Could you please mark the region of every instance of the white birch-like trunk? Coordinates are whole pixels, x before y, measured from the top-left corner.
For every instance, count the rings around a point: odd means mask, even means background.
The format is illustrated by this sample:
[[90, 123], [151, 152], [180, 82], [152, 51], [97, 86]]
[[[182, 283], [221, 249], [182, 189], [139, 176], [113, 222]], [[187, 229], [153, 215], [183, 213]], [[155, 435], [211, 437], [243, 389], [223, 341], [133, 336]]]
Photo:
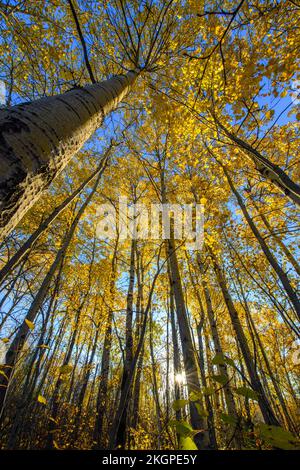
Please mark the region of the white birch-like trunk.
[[32, 206], [57, 175], [61, 172], [68, 162], [101, 125], [104, 117], [116, 108], [129, 91], [138, 75], [139, 71], [130, 71], [125, 75], [115, 76], [108, 80], [81, 88], [77, 88], [60, 95], [41, 99], [9, 108], [0, 111], [0, 239], [8, 235]]

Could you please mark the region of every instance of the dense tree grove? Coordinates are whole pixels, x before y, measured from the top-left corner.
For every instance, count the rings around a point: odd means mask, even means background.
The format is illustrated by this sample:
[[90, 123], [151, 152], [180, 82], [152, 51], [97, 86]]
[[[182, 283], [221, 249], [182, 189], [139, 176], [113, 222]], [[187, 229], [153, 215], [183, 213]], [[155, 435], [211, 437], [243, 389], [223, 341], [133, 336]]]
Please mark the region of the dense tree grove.
[[[0, 449], [140, 449], [299, 450], [299, 376], [300, 368], [299, 345], [299, 234], [300, 178], [298, 135], [300, 81], [299, 68], [299, 1], [285, 0], [5, 0], [0, 2], [0, 292]], [[192, 246], [191, 239], [177, 232], [182, 207], [202, 205], [203, 246]], [[170, 236], [153, 237], [154, 207], [170, 204]], [[114, 234], [107, 218], [111, 207], [119, 222]], [[130, 232], [124, 237], [122, 218], [130, 222]], [[192, 213], [193, 226], [201, 231]], [[150, 217], [140, 218], [146, 209]]]

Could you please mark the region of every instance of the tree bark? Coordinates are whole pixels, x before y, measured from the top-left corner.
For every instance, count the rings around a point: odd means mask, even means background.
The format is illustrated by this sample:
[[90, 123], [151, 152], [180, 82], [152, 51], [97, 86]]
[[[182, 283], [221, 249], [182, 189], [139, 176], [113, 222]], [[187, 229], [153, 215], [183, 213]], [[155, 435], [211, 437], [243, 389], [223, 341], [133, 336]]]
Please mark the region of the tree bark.
[[222, 129], [226, 136], [234, 142], [252, 158], [258, 170], [262, 175], [264, 177], [279, 188], [281, 192], [285, 194], [288, 198], [298, 206], [300, 206], [300, 186], [296, 183], [278, 166], [265, 157], [256, 149], [242, 139], [238, 137], [226, 128], [220, 121], [212, 111], [212, 115], [217, 125]]
[[[204, 277], [204, 267], [199, 256], [198, 257], [198, 263], [202, 277], [201, 281], [204, 293], [206, 306], [207, 315], [211, 332], [215, 353], [223, 355], [223, 350], [220, 339], [215, 316], [214, 314], [210, 292], [208, 287], [207, 282]], [[226, 383], [223, 388], [224, 392], [227, 410], [230, 415], [236, 418], [238, 416], [234, 398], [232, 392], [230, 388], [229, 377], [227, 365], [222, 363], [223, 364], [218, 364], [218, 368], [219, 374], [223, 375], [227, 378]]]
[[[172, 232], [170, 237], [166, 242], [166, 253], [170, 269], [172, 286], [174, 293], [175, 304], [183, 355], [184, 368], [187, 381], [187, 387], [189, 394], [193, 392], [199, 392], [201, 388], [198, 374], [197, 363], [194, 347], [189, 324], [182, 286], [181, 278], [177, 258], [174, 238]], [[209, 445], [209, 439], [207, 431], [207, 424], [206, 419], [200, 416], [194, 402], [190, 401], [189, 403], [191, 422], [194, 429], [201, 430], [195, 437], [196, 446], [200, 449], [206, 449]], [[160, 179], [161, 187], [161, 195], [162, 203], [166, 205], [167, 201], [164, 173], [164, 171], [161, 165]]]
[[106, 326], [101, 363], [99, 388], [98, 389], [96, 407], [96, 417], [93, 434], [94, 448], [99, 449], [104, 448], [104, 438], [103, 434], [104, 416], [106, 409], [107, 399], [108, 381], [110, 366], [110, 359], [112, 340], [113, 303], [114, 299], [117, 265], [118, 237], [117, 239], [114, 248], [111, 267], [111, 275], [109, 292], [110, 296], [110, 303], [108, 311], [108, 316], [106, 322]]
[[[174, 382], [175, 400], [180, 399], [181, 390], [180, 389], [180, 385], [178, 382], [177, 377], [182, 375], [181, 374], [180, 353], [179, 348], [177, 331], [176, 326], [175, 311], [173, 282], [172, 284], [170, 268], [168, 264], [168, 271], [170, 287], [170, 312], [171, 330], [173, 349], [173, 356], [174, 378]], [[181, 417], [181, 411], [180, 409], [176, 411], [176, 420], [180, 421]]]
[[295, 425], [290, 415], [284, 398], [282, 393], [278, 382], [275, 377], [265, 349], [255, 325], [254, 321], [252, 317], [251, 313], [242, 284], [238, 276], [237, 277], [238, 281], [241, 291], [245, 312], [247, 316], [249, 322], [249, 326], [253, 331], [255, 338], [256, 339], [268, 372], [268, 374], [272, 383], [283, 412], [287, 425], [291, 432], [297, 432]]
[[104, 117], [114, 109], [130, 90], [140, 71], [136, 70], [123, 75], [114, 76], [108, 80], [81, 88], [74, 89], [63, 94], [38, 100], [1, 110], [0, 121], [0, 157], [1, 161], [0, 180], [0, 239], [8, 235], [14, 228], [25, 214], [39, 198], [42, 192], [63, 169], [74, 155], [101, 125]]
[[299, 276], [300, 276], [300, 266], [299, 264], [292, 253], [285, 244], [282, 240], [280, 236], [275, 233], [271, 226], [269, 222], [263, 213], [259, 208], [252, 197], [251, 198], [252, 204], [253, 204], [262, 221], [272, 237], [285, 255], [287, 259], [291, 264]]
[[211, 256], [216, 277], [222, 292], [225, 303], [227, 307], [233, 328], [243, 355], [253, 390], [256, 391], [258, 399], [258, 403], [265, 421], [267, 424], [279, 426], [279, 423], [268, 401], [264, 390], [256, 370], [251, 354], [246, 337], [239, 319], [239, 317], [230, 294], [228, 290], [225, 278], [214, 254], [209, 250]]
[[[135, 262], [136, 240], [132, 238], [131, 247], [129, 279], [129, 283], [127, 295], [126, 324], [125, 354], [125, 359], [122, 377], [121, 387], [120, 402], [122, 402], [122, 406], [123, 410], [117, 431], [116, 438], [116, 445], [121, 448], [125, 447], [127, 435], [127, 420], [129, 400], [130, 397], [128, 393], [125, 398], [126, 386], [131, 369], [131, 365], [133, 360], [133, 335], [132, 331], [133, 311], [133, 297], [135, 278]], [[123, 408], [123, 401], [126, 400], [126, 406]]]
[[233, 182], [225, 166], [221, 165], [228, 181], [230, 187], [236, 198], [238, 203], [249, 226], [257, 240], [262, 249], [262, 250], [273, 269], [279, 278], [285, 290], [290, 301], [293, 306], [298, 317], [300, 320], [300, 302], [298, 297], [295, 291], [291, 285], [288, 277], [276, 260], [262, 236], [253, 221], [244, 203], [242, 198], [239, 193], [235, 187]]
[[71, 203], [87, 186], [98, 174], [102, 175], [107, 165], [107, 159], [112, 146], [110, 146], [101, 160], [100, 164], [83, 183], [58, 206], [51, 213], [45, 220], [41, 222], [39, 226], [35, 231], [23, 244], [16, 253], [12, 256], [1, 270], [0, 273], [0, 285], [6, 277], [24, 258], [28, 253], [32, 247], [42, 235], [49, 227], [54, 221]]
[[3, 368], [5, 375], [0, 375], [0, 410], [3, 410], [4, 403], [7, 389], [19, 355], [22, 350], [29, 332], [30, 328], [27, 322], [34, 322], [39, 311], [48, 292], [50, 284], [57, 269], [68, 248], [78, 224], [87, 206], [91, 200], [98, 186], [102, 174], [99, 174], [95, 182], [92, 190], [80, 208], [72, 223], [70, 228], [65, 236], [61, 247], [58, 251], [55, 258], [36, 295], [29, 309], [25, 318], [17, 332], [6, 354], [5, 360], [5, 364]]

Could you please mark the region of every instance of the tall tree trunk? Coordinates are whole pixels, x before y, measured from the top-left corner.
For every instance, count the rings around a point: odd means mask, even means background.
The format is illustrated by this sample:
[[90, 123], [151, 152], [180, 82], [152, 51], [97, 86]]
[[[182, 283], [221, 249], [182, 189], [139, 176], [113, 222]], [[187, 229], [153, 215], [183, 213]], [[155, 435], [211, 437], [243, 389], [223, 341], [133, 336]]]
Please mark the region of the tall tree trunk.
[[106, 409], [107, 399], [108, 381], [110, 365], [110, 359], [112, 340], [113, 305], [115, 289], [117, 266], [118, 237], [117, 239], [114, 248], [111, 266], [111, 274], [109, 291], [110, 303], [108, 310], [108, 314], [105, 327], [105, 335], [101, 363], [100, 375], [100, 380], [97, 394], [96, 411], [96, 418], [94, 426], [93, 434], [94, 448], [100, 449], [103, 448], [105, 443], [103, 434], [104, 416]]
[[8, 261], [0, 271], [0, 285], [6, 277], [24, 258], [28, 254], [30, 250], [37, 241], [50, 226], [54, 221], [75, 199], [88, 185], [96, 176], [100, 174], [102, 175], [106, 167], [111, 146], [109, 146], [99, 165], [78, 188], [77, 188], [58, 206], [51, 213], [39, 226]]
[[225, 278], [214, 254], [209, 250], [213, 263], [215, 274], [223, 295], [224, 301], [227, 307], [233, 328], [235, 332], [239, 345], [242, 352], [249, 376], [252, 388], [257, 393], [258, 401], [262, 414], [266, 423], [272, 425], [279, 425], [278, 421], [270, 405], [260, 380], [254, 363], [251, 354], [246, 337], [239, 319], [239, 317], [230, 294], [228, 290]]
[[157, 449], [160, 449], [162, 445], [162, 421], [161, 408], [159, 398], [156, 370], [156, 365], [154, 353], [153, 340], [153, 316], [151, 311], [150, 322], [150, 329], [149, 327], [150, 333], [149, 337], [150, 347], [150, 352], [152, 372], [153, 390], [156, 412], [156, 416], [158, 436], [157, 445]]
[[28, 334], [30, 330], [30, 323], [34, 323], [34, 322], [48, 292], [51, 282], [58, 267], [68, 248], [78, 224], [87, 206], [91, 200], [98, 186], [102, 174], [99, 174], [95, 182], [92, 190], [82, 205], [74, 219], [69, 230], [65, 236], [61, 247], [58, 251], [55, 258], [36, 295], [29, 309], [25, 318], [17, 332], [6, 354], [5, 363], [3, 370], [5, 375], [0, 375], [0, 409], [2, 412], [7, 389], [19, 355], [23, 348]]
[[272, 237], [285, 255], [287, 259], [291, 264], [299, 276], [300, 276], [300, 266], [298, 262], [294, 256], [282, 240], [280, 236], [275, 233], [271, 226], [269, 222], [263, 213], [259, 208], [255, 202], [253, 197], [251, 197], [251, 201], [264, 224], [267, 229]]
[[298, 317], [300, 320], [300, 302], [298, 297], [295, 291], [291, 285], [288, 277], [276, 260], [262, 236], [253, 221], [244, 203], [242, 198], [237, 190], [234, 185], [233, 181], [224, 165], [222, 166], [230, 187], [236, 198], [238, 203], [249, 226], [257, 240], [270, 264], [282, 283], [284, 290], [285, 290], [290, 301], [293, 306]]
[[[178, 382], [178, 377], [181, 377], [181, 372], [180, 356], [176, 323], [175, 315], [174, 292], [169, 265], [168, 266], [168, 271], [170, 287], [170, 312], [171, 330], [173, 350], [173, 357], [174, 379], [174, 384], [175, 400], [179, 400], [181, 392], [180, 385], [179, 380]], [[176, 410], [176, 420], [181, 421], [181, 409]]]
[[266, 179], [279, 188], [281, 192], [297, 205], [300, 206], [300, 186], [296, 183], [277, 165], [273, 163], [248, 143], [231, 132], [223, 125], [213, 112], [212, 113], [213, 117], [218, 126], [224, 131], [225, 135], [238, 145], [247, 155], [249, 155], [254, 162], [258, 170]]
[[[207, 282], [204, 276], [204, 266], [199, 255], [197, 258], [199, 267], [202, 275], [201, 280], [205, 299], [207, 315], [208, 319], [213, 342], [214, 348], [216, 354], [223, 355], [223, 350], [220, 339], [215, 316], [213, 309], [211, 297]], [[223, 388], [226, 404], [227, 410], [230, 415], [236, 418], [238, 416], [234, 398], [233, 394], [230, 387], [229, 376], [228, 369], [226, 363], [222, 363], [217, 365], [219, 374], [226, 376], [226, 382]]]
[[[214, 419], [214, 415], [211, 400], [208, 394], [205, 394], [204, 399], [208, 417], [207, 416], [209, 435], [210, 445], [212, 449], [218, 449], [217, 441], [216, 437]], [[207, 383], [205, 370], [203, 339], [202, 337], [204, 320], [203, 318], [197, 325], [197, 330], [199, 353], [199, 364], [201, 379], [203, 387], [207, 387]]]
[[[56, 431], [59, 429], [59, 424], [57, 421], [59, 409], [60, 399], [60, 389], [62, 384], [64, 380], [64, 372], [60, 372], [58, 377], [55, 383], [54, 390], [52, 396], [52, 405], [50, 413], [51, 420], [49, 422], [49, 428], [46, 447], [50, 449], [54, 448], [55, 436]], [[75, 322], [72, 331], [68, 347], [67, 352], [63, 361], [62, 368], [70, 365], [70, 362], [78, 333], [78, 327], [80, 323], [81, 315], [84, 304], [84, 300], [80, 305], [76, 313]]]
[[249, 326], [252, 330], [262, 355], [269, 376], [272, 383], [283, 412], [287, 425], [291, 432], [297, 432], [295, 425], [292, 420], [287, 407], [283, 396], [279, 386], [278, 382], [275, 377], [265, 349], [255, 325], [254, 321], [251, 314], [242, 283], [239, 278], [238, 274], [237, 272], [237, 277], [241, 292], [244, 306], [246, 315], [249, 322]]
[[[182, 348], [184, 368], [187, 381], [187, 387], [189, 394], [192, 392], [199, 392], [201, 388], [198, 373], [197, 362], [192, 338], [188, 320], [188, 316], [185, 303], [180, 273], [177, 259], [175, 243], [172, 231], [172, 223], [171, 226], [171, 236], [166, 242], [166, 255], [169, 263], [171, 284], [174, 292], [174, 297], [175, 301], [177, 318]], [[195, 441], [199, 449], [204, 449], [208, 447], [208, 436], [206, 419], [200, 416], [196, 406], [194, 402], [190, 400], [189, 404], [192, 427], [202, 431], [195, 436]], [[166, 192], [164, 169], [160, 160], [160, 170], [161, 198], [163, 205], [168, 203]]]
[[[124, 396], [126, 386], [130, 372], [133, 358], [133, 335], [132, 331], [133, 311], [133, 297], [135, 278], [135, 262], [136, 240], [132, 238], [131, 245], [130, 265], [129, 278], [129, 283], [127, 295], [126, 324], [125, 349], [125, 358], [123, 372], [122, 376], [120, 400], [123, 410], [116, 437], [116, 445], [121, 448], [125, 447], [127, 435], [127, 422], [128, 408], [130, 396]], [[123, 408], [123, 401], [126, 400], [126, 406]]]
[[[197, 324], [198, 350], [198, 360], [202, 385], [203, 387], [207, 388], [207, 383], [205, 371], [204, 349], [203, 344], [203, 337], [202, 337], [205, 320], [205, 316], [203, 304], [202, 300], [200, 295], [199, 288], [194, 279], [189, 260], [187, 253], [186, 253], [189, 275], [198, 303], [200, 312], [200, 318]], [[204, 394], [204, 398], [206, 409], [208, 415], [207, 419], [209, 436], [210, 445], [212, 449], [218, 449], [215, 431], [214, 419], [214, 415], [211, 400], [208, 394]], [[202, 402], [200, 406], [203, 406]]]
[[40, 196], [42, 191], [48, 187], [53, 179], [60, 173], [70, 160], [101, 125], [104, 117], [114, 109], [130, 90], [140, 71], [136, 70], [123, 75], [115, 76], [108, 80], [81, 88], [77, 88], [60, 95], [41, 99], [2, 110], [0, 118], [0, 157], [1, 161], [0, 180], [0, 238], [7, 236]]
[[143, 317], [143, 321], [141, 327], [140, 337], [135, 351], [133, 357], [127, 377], [126, 382], [122, 390], [122, 394], [120, 398], [118, 396], [118, 402], [119, 404], [111, 427], [109, 443], [109, 447], [112, 449], [116, 448], [117, 437], [119, 430], [122, 417], [124, 412], [124, 408], [128, 405], [130, 392], [138, 359], [144, 344], [144, 340], [147, 326], [148, 319], [148, 315], [151, 308], [152, 302], [152, 298], [156, 282], [161, 269], [158, 265], [158, 268], [153, 278], [149, 293], [146, 307], [144, 313]]
[[[143, 292], [144, 288], [144, 273], [142, 263], [142, 258], [139, 250], [137, 248], [136, 252], [137, 266], [137, 291], [136, 314], [136, 327], [135, 331], [136, 345], [140, 338], [141, 333], [141, 329], [143, 321], [144, 311], [144, 296]], [[133, 396], [132, 405], [132, 420], [131, 425], [133, 429], [137, 429], [139, 417], [140, 394], [142, 371], [143, 371], [144, 351], [144, 345], [143, 345], [138, 361], [134, 384]]]
[[137, 369], [136, 374], [134, 386], [133, 397], [132, 423], [132, 427], [136, 430], [138, 425], [139, 419], [139, 414], [140, 396], [141, 380], [143, 368], [144, 354], [144, 346], [141, 351], [137, 365]]
[[80, 417], [81, 419], [83, 405], [92, 369], [92, 367], [98, 344], [98, 340], [100, 331], [100, 327], [97, 327], [97, 329], [93, 344], [93, 347], [85, 369], [86, 369], [80, 389], [77, 403], [76, 403], [78, 410], [75, 417], [74, 426], [74, 432], [72, 438], [74, 444], [78, 438], [80, 429]]
[[[174, 241], [172, 238], [167, 241], [167, 256], [169, 257], [172, 282], [173, 286], [177, 317], [182, 348], [185, 373], [187, 381], [187, 386], [189, 394], [192, 392], [199, 392], [201, 388], [198, 375], [197, 364], [194, 348], [187, 316], [186, 306], [185, 305], [180, 274], [175, 249]], [[200, 416], [198, 411], [194, 402], [190, 401], [190, 408], [191, 422], [194, 429], [203, 430], [195, 436], [195, 441], [199, 449], [205, 449], [208, 445], [208, 437], [206, 429], [207, 426], [206, 419]]]

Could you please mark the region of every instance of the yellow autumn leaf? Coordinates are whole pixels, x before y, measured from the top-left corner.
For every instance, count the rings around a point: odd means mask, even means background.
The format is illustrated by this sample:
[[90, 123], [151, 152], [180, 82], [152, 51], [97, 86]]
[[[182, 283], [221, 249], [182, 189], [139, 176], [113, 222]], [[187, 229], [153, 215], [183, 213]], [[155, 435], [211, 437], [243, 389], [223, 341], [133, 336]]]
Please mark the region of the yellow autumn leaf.
[[265, 114], [265, 118], [269, 120], [273, 118], [274, 114], [274, 110], [268, 110]]
[[45, 405], [47, 404], [47, 400], [41, 395], [38, 395], [38, 397], [37, 401]]
[[72, 366], [70, 365], [64, 365], [60, 367], [60, 374], [64, 375], [65, 374], [69, 374], [72, 370]]
[[30, 329], [33, 330], [35, 328], [35, 324], [29, 320], [25, 319], [25, 322]]
[[0, 370], [0, 375], [4, 376], [7, 380], [8, 382], [9, 379], [7, 375], [6, 375], [4, 371]]
[[55, 440], [54, 439], [53, 444], [54, 448], [58, 450], [60, 450], [60, 448]]

